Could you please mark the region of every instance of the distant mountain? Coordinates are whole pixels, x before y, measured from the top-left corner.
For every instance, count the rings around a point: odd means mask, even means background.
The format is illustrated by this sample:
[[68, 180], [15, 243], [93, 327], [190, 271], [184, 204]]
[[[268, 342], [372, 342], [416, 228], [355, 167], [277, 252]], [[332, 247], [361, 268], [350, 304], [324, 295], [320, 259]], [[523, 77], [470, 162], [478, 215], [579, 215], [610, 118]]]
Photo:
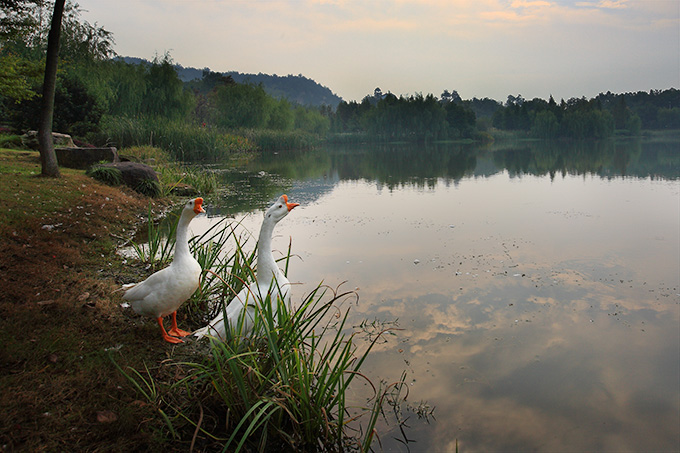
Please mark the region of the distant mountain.
[[145, 59], [140, 58], [136, 57], [128, 57], [130, 56], [120, 57], [118, 56], [113, 59], [116, 60], [121, 60], [129, 64], [138, 64], [149, 65], [152, 63], [151, 62]]
[[[335, 108], [343, 99], [333, 93], [330, 89], [300, 74], [296, 76], [291, 75], [283, 76], [264, 74], [246, 74], [232, 71], [222, 73], [231, 77], [238, 83], [244, 83], [261, 84], [268, 94], [276, 98], [287, 98], [290, 102], [308, 106], [319, 106], [326, 105]], [[201, 79], [204, 71], [210, 71], [208, 67], [201, 69], [190, 67], [184, 67], [179, 64], [174, 64], [180, 80], [184, 82]], [[135, 57], [122, 57], [121, 59], [127, 63], [134, 64], [152, 64], [147, 60]]]
[[285, 98], [294, 103], [315, 106], [328, 105], [335, 108], [343, 99], [333, 93], [330, 89], [300, 74], [296, 76], [292, 75], [283, 76], [264, 74], [245, 74], [232, 71], [223, 74], [230, 76], [238, 83], [244, 83], [261, 84], [267, 93], [273, 97], [280, 98]]

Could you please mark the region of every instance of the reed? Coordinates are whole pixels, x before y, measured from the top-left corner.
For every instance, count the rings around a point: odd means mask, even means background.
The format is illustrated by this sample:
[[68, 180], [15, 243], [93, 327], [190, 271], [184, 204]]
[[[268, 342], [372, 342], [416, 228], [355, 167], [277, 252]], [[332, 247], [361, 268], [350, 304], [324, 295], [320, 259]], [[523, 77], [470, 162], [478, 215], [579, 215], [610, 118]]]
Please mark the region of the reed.
[[190, 186], [199, 194], [203, 196], [217, 192], [219, 188], [219, 182], [215, 172], [196, 167], [178, 164], [167, 164], [156, 167], [161, 184], [163, 196], [168, 196], [174, 193], [175, 189], [179, 187], [183, 184]]
[[160, 196], [163, 192], [162, 186], [159, 181], [148, 179], [142, 179], [133, 189], [138, 192], [149, 197], [156, 197]]
[[[375, 435], [375, 428], [387, 390], [377, 389], [360, 370], [377, 338], [359, 353], [355, 341], [355, 333], [347, 331], [348, 310], [342, 307], [357, 295], [320, 285], [305, 298], [296, 310], [291, 310], [279, 299], [273, 303], [267, 298], [257, 306], [253, 333], [246, 336], [235, 334], [226, 342], [210, 339], [210, 354], [204, 360], [182, 362], [187, 377], [173, 384], [172, 388], [192, 394], [198, 401], [175, 409], [178, 418], [188, 420], [210, 446], [225, 451], [277, 450], [302, 451], [312, 450], [341, 451], [349, 447], [368, 452]], [[367, 383], [376, 391], [369, 405], [352, 407], [345, 396], [350, 386], [357, 379]], [[362, 418], [366, 419], [359, 436], [353, 430]], [[196, 411], [197, 404], [204, 415], [199, 425]]]
[[133, 146], [122, 149], [119, 150], [119, 155], [129, 160], [155, 165], [165, 166], [174, 163], [172, 156], [167, 152], [160, 148], [146, 145], [141, 146]]
[[[358, 297], [354, 292], [318, 285], [294, 310], [280, 300], [272, 301], [268, 297], [257, 304], [253, 333], [241, 336], [239, 326], [227, 341], [201, 341], [183, 354], [184, 360], [174, 363], [181, 371], [173, 374], [186, 377], [168, 381], [133, 369], [121, 370], [136, 390], [154, 406], [169, 435], [212, 451], [342, 451], [346, 449], [368, 451], [377, 437], [375, 427], [382, 413], [382, 408], [396, 387], [403, 385], [403, 379], [392, 384], [376, 386], [360, 371], [374, 345], [393, 328], [388, 327], [364, 340], [361, 333], [348, 324], [349, 307]], [[217, 314], [243, 287], [254, 280], [257, 244], [251, 252], [245, 250], [253, 235], [236, 233], [240, 223], [222, 219], [200, 236], [191, 239], [190, 246], [204, 270], [200, 290], [179, 310], [195, 325], [202, 325]], [[373, 390], [373, 397], [362, 404], [351, 403], [345, 395], [356, 380], [365, 383]], [[287, 255], [280, 259], [280, 266], [287, 271], [292, 252], [290, 243]], [[167, 241], [154, 247], [165, 257]]]
[[167, 230], [163, 228], [154, 220], [151, 205], [149, 205], [147, 219], [146, 242], [142, 243], [130, 239], [130, 243], [135, 253], [136, 258], [152, 272], [154, 272], [169, 264], [173, 257], [176, 238], [177, 219], [167, 223]]
[[222, 161], [235, 153], [254, 150], [255, 146], [246, 138], [228, 133], [217, 128], [210, 128], [184, 121], [150, 117], [108, 117], [102, 120], [102, 126], [103, 136], [96, 140], [112, 143], [119, 148], [123, 148], [135, 146], [156, 146], [168, 151], [174, 159], [183, 162], [217, 162]]
[[[203, 325], [215, 317], [225, 304], [233, 298], [233, 291], [239, 292], [247, 280], [253, 280], [255, 275], [254, 266], [257, 254], [257, 244], [251, 251], [246, 251], [246, 247], [253, 236], [247, 233], [239, 234], [236, 229], [241, 226], [240, 223], [227, 218], [223, 218], [201, 235], [190, 240], [190, 249], [204, 271], [200, 283], [200, 290], [195, 293], [190, 300], [183, 304], [180, 310], [194, 325]], [[233, 247], [233, 251], [228, 251], [229, 247]]]

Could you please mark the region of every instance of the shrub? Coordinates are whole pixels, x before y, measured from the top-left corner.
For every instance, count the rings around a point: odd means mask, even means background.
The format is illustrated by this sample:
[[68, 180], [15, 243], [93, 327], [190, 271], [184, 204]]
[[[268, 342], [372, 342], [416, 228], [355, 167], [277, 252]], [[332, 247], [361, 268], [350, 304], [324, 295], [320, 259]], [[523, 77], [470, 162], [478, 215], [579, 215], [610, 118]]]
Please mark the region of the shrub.
[[121, 172], [118, 168], [107, 166], [96, 165], [89, 168], [86, 172], [87, 175], [99, 181], [112, 186], [116, 186], [121, 185], [123, 181]]

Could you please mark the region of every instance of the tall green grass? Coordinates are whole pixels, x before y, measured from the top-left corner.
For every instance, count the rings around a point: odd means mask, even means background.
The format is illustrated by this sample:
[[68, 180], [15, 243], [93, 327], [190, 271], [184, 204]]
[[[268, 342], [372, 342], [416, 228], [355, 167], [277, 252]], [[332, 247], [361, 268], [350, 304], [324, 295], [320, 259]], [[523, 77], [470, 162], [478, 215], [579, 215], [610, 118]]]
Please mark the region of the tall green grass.
[[[376, 425], [383, 413], [383, 406], [394, 397], [394, 390], [405, 386], [403, 380], [376, 386], [360, 371], [377, 338], [359, 353], [354, 334], [346, 328], [349, 310], [345, 307], [356, 297], [353, 293], [319, 286], [306, 297], [297, 309], [291, 310], [279, 299], [273, 304], [263, 300], [255, 320], [257, 334], [246, 337], [235, 337], [226, 342], [211, 339], [189, 359], [175, 364], [183, 378], [169, 381], [153, 377], [151, 373], [119, 368], [139, 394], [154, 406], [169, 435], [174, 437], [209, 451], [370, 451], [377, 436]], [[364, 383], [374, 390], [372, 397], [361, 404], [353, 403], [346, 397], [353, 382]]]
[[[201, 404], [211, 415], [212, 424], [203, 426], [220, 444], [224, 451], [258, 450], [265, 451], [273, 446], [284, 446], [284, 450], [309, 450], [319, 448], [324, 451], [341, 450], [351, 443], [358, 447], [370, 446], [382, 396], [376, 393], [369, 407], [352, 407], [346, 396], [352, 381], [361, 380], [374, 386], [360, 370], [376, 340], [358, 354], [353, 335], [346, 330], [349, 310], [343, 310], [342, 305], [355, 294], [319, 286], [307, 296], [296, 310], [290, 310], [280, 299], [271, 304], [269, 300], [262, 301], [255, 317], [254, 336], [235, 337], [225, 342], [210, 339], [211, 356], [205, 360], [184, 363], [192, 372], [182, 381], [182, 385], [191, 385], [202, 390]], [[357, 439], [350, 427], [362, 416], [370, 423], [364, 427], [364, 435]]]
[[190, 240], [190, 249], [204, 271], [201, 278], [199, 290], [180, 309], [180, 313], [185, 315], [196, 326], [204, 325], [215, 317], [218, 313], [242, 288], [248, 280], [254, 280], [255, 273], [254, 266], [257, 254], [257, 243], [249, 252], [246, 248], [253, 235], [236, 232], [241, 223], [227, 218], [222, 218], [201, 235]]
[[167, 228], [162, 228], [160, 224], [154, 219], [151, 205], [149, 205], [147, 219], [145, 242], [138, 242], [132, 239], [130, 243], [134, 251], [135, 256], [142, 264], [146, 265], [150, 272], [154, 272], [168, 265], [172, 260], [174, 256], [174, 248], [176, 240], [176, 232], [178, 220], [177, 216], [173, 217], [173, 221], [167, 222]]
[[117, 186], [122, 184], [123, 182], [122, 172], [118, 168], [112, 167], [107, 167], [99, 165], [95, 165], [87, 169], [86, 174], [87, 175], [99, 181], [112, 186]]
[[178, 164], [169, 164], [156, 167], [161, 184], [163, 196], [168, 196], [173, 194], [177, 189], [187, 185], [194, 189], [196, 193], [204, 196], [218, 191], [220, 183], [215, 172], [206, 169], [190, 166]]
[[[376, 427], [385, 406], [399, 404], [400, 392], [405, 386], [403, 376], [393, 383], [374, 384], [361, 370], [373, 347], [392, 327], [372, 332], [367, 341], [360, 335], [366, 328], [355, 329], [348, 324], [349, 308], [358, 297], [354, 292], [319, 285], [292, 309], [279, 299], [272, 301], [268, 297], [257, 304], [253, 334], [239, 335], [239, 328], [225, 343], [211, 338], [179, 348], [181, 359], [174, 364], [177, 368], [173, 378], [130, 369], [121, 370], [135, 389], [155, 407], [166, 434], [190, 446], [212, 451], [370, 451], [377, 438]], [[257, 245], [249, 252], [245, 247], [253, 236], [236, 234], [238, 223], [223, 218], [200, 237], [192, 238], [190, 245], [204, 272], [199, 291], [180, 309], [194, 325], [201, 326], [219, 312], [243, 286], [253, 281]], [[348, 397], [350, 386], [355, 383], [372, 389], [372, 398], [353, 403]], [[292, 249], [289, 244], [288, 252], [279, 264], [287, 271]], [[157, 246], [165, 256], [165, 247]]]
[[132, 118], [126, 117], [107, 117], [102, 120], [101, 127], [102, 131], [101, 135], [93, 139], [98, 142], [107, 142], [119, 148], [123, 148], [135, 146], [157, 146], [167, 151], [177, 160], [183, 162], [217, 162], [222, 161], [234, 153], [254, 150], [255, 146], [246, 138], [236, 135], [230, 134], [215, 128], [208, 128], [189, 122], [159, 118], [147, 117]]

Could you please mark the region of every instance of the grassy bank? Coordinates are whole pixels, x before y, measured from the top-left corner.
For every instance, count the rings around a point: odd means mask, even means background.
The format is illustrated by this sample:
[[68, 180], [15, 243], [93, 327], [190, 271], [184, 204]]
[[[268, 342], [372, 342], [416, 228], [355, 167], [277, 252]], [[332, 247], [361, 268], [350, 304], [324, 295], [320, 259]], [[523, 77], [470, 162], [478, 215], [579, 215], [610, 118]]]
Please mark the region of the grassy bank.
[[167, 442], [139, 424], [153, 413], [149, 407], [135, 403], [136, 398], [110, 362], [107, 350], [124, 344], [123, 360], [133, 366], [141, 366], [147, 361], [157, 363], [169, 351], [156, 343], [156, 327], [123, 311], [113, 291], [119, 286], [115, 276], [127, 271], [114, 252], [117, 238], [128, 235], [151, 201], [154, 211], [164, 207], [128, 189], [113, 188], [97, 182], [78, 171], [63, 169], [61, 179], [45, 179], [38, 176], [40, 170], [37, 152], [0, 150], [0, 201], [4, 214], [0, 219], [0, 343], [0, 445], [6, 451], [131, 451], [143, 446], [153, 450], [163, 449]]
[[[115, 253], [120, 238], [130, 237], [134, 228], [140, 226], [140, 213], [153, 216], [166, 208], [167, 200], [152, 200], [130, 190], [101, 184], [79, 171], [64, 169], [62, 179], [41, 179], [37, 152], [0, 149], [0, 201], [7, 214], [0, 218], [0, 389], [0, 444], [5, 451], [213, 451], [229, 444], [227, 451], [241, 448], [245, 451], [264, 446], [269, 451], [367, 449], [375, 438], [373, 428], [382, 405], [402, 383], [376, 387], [373, 400], [353, 407], [343, 396], [352, 380], [368, 381], [358, 370], [370, 351], [370, 345], [358, 345], [345, 324], [346, 311], [339, 307], [345, 295], [322, 289], [307, 297], [295, 312], [286, 312], [284, 307], [263, 313], [262, 329], [257, 336], [228, 345], [192, 341], [176, 346], [162, 342], [155, 322], [121, 307], [120, 293], [115, 292], [121, 283], [141, 280], [152, 271], [142, 263], [126, 262]], [[186, 328], [196, 328], [205, 320], [205, 299], [229, 301], [235, 273], [252, 274], [253, 252], [233, 253], [222, 259], [217, 253], [233, 230], [221, 227], [192, 242], [193, 251], [205, 268], [214, 268], [198, 294], [177, 313], [180, 324]], [[357, 434], [358, 421], [365, 430]]]

